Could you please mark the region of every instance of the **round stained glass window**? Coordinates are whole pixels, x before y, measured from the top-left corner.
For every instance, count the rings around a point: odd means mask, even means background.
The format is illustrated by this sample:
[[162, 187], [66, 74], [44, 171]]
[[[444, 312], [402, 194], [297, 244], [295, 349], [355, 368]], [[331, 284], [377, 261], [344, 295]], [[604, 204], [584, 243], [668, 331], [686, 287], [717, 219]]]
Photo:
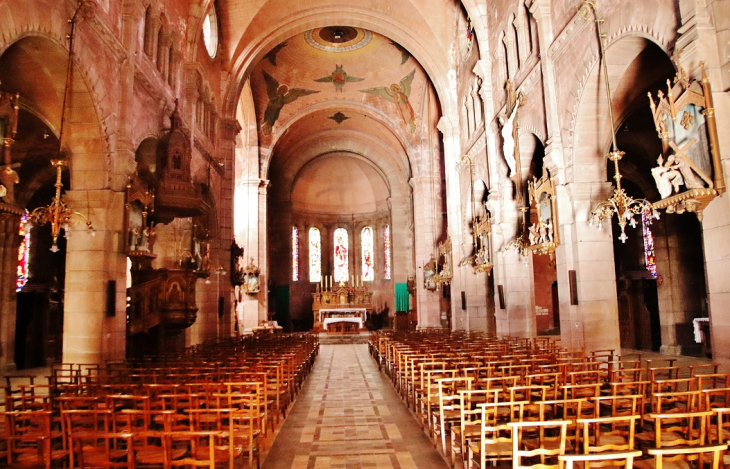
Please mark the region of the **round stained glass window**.
[[216, 14], [214, 8], [211, 8], [205, 17], [203, 24], [203, 38], [205, 46], [209, 56], [213, 59], [216, 55], [218, 46], [218, 26]]

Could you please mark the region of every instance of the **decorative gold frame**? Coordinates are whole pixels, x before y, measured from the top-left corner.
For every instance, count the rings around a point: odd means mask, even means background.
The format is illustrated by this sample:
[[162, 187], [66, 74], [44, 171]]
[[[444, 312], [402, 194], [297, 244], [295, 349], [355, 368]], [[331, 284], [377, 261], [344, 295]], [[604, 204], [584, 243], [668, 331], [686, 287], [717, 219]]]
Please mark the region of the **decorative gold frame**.
[[[667, 213], [695, 213], [701, 222], [702, 212], [713, 199], [723, 194], [726, 190], [720, 155], [716, 122], [710, 85], [703, 62], [699, 62], [702, 73], [700, 81], [690, 81], [686, 73], [679, 64], [680, 49], [672, 58], [678, 68], [673, 84], [668, 79], [666, 96], [661, 90], [657, 92], [657, 100], [648, 92], [651, 110], [658, 136], [662, 141], [662, 154], [660, 158], [668, 162], [664, 165], [660, 162], [656, 169], [667, 169], [676, 170], [677, 166], [668, 164], [679, 159], [680, 164], [688, 166], [702, 181], [706, 187], [688, 188], [684, 179], [685, 190], [681, 191], [673, 190], [673, 194], [652, 204], [655, 209], [666, 209]], [[674, 126], [679, 112], [690, 104], [695, 105], [705, 115], [707, 136], [709, 145], [709, 162], [712, 169], [712, 176], [706, 174], [685, 154], [685, 150], [698, 143], [695, 138], [681, 148], [670, 138], [670, 133], [666, 123], [669, 118]], [[685, 111], [679, 124], [688, 129], [692, 121], [691, 116]]]
[[[530, 206], [530, 211], [534, 210], [536, 217], [536, 221], [529, 226], [528, 233], [529, 244], [526, 248], [535, 254], [542, 255], [549, 255], [553, 260], [556, 247], [560, 244], [559, 235], [557, 211], [557, 196], [554, 181], [547, 168], [543, 168], [543, 174], [539, 180], [533, 176], [533, 180], [528, 182], [528, 190]], [[549, 199], [551, 214], [547, 224], [543, 221], [542, 204], [543, 197]]]
[[443, 256], [444, 260], [440, 271], [438, 275], [438, 283], [449, 284], [453, 277], [452, 244], [450, 237], [448, 237], [444, 242], [439, 242], [438, 248], [439, 256]]

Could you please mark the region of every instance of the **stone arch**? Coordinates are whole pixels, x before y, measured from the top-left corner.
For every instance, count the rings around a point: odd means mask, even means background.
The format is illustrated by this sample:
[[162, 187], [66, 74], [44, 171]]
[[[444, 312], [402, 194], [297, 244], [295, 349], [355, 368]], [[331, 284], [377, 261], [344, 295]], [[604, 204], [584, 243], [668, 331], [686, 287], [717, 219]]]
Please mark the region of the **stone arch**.
[[[602, 67], [597, 52], [593, 51], [591, 57], [585, 60], [587, 72], [580, 82], [576, 108], [571, 126], [572, 138], [572, 152], [567, 152], [566, 167], [573, 166], [573, 174], [583, 182], [606, 182], [605, 154], [609, 149], [611, 138], [608, 110]], [[646, 90], [653, 80], [649, 75], [638, 80], [634, 75], [630, 81], [625, 75], [650, 44], [663, 51], [668, 56], [667, 51], [655, 37], [641, 31], [631, 31], [611, 36], [607, 39], [606, 53], [609, 66], [609, 83], [612, 94], [614, 120], [617, 129], [621, 118], [631, 106], [634, 100], [645, 94]], [[633, 82], [631, 88], [624, 85], [629, 81]]]
[[[21, 96], [33, 113], [47, 123], [52, 132], [58, 137], [60, 128], [68, 58], [68, 53], [61, 40], [37, 31], [26, 31], [0, 49], [0, 61], [8, 76], [1, 76], [5, 88], [20, 92]], [[93, 88], [89, 86], [91, 78], [82, 65], [79, 56], [75, 54], [69, 86], [68, 100], [66, 104], [63, 143], [63, 152], [69, 161], [72, 189], [102, 189], [108, 186], [108, 158], [110, 151], [103, 123], [99, 118], [100, 102], [96, 97]], [[26, 73], [35, 77], [35, 80], [23, 80]]]
[[278, 23], [260, 31], [253, 37], [244, 36], [238, 49], [234, 51], [232, 79], [228, 88], [223, 94], [225, 103], [222, 107], [225, 115], [232, 115], [237, 105], [237, 98], [247, 78], [260, 59], [273, 47], [292, 36], [327, 22], [333, 21], [333, 16], [337, 16], [336, 20], [340, 25], [361, 27], [382, 34], [402, 45], [421, 64], [435, 89], [443, 114], [448, 115], [458, 114], [458, 105], [451, 89], [448, 77], [449, 60], [445, 51], [439, 56], [437, 51], [432, 50], [403, 23], [398, 23], [383, 13], [362, 7], [339, 7], [335, 10], [328, 6], [312, 7], [306, 15], [299, 14], [279, 19]]

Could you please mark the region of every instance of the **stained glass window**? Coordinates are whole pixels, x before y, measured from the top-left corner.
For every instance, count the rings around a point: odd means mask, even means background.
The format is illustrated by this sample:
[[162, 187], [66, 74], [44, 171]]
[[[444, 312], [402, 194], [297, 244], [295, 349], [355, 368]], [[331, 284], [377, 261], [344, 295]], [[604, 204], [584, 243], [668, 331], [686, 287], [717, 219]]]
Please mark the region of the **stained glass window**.
[[390, 230], [389, 225], [385, 225], [383, 230], [384, 240], [384, 275], [385, 279], [391, 279], [391, 247]]
[[657, 267], [655, 261], [655, 253], [653, 235], [649, 227], [651, 224], [652, 220], [651, 216], [647, 216], [646, 212], [642, 211], [642, 220], [644, 244], [645, 262], [647, 270], [649, 271], [653, 278], [657, 278]]
[[337, 228], [334, 233], [334, 282], [348, 281], [349, 277], [348, 250], [348, 234], [346, 229], [342, 228]]
[[31, 243], [30, 230], [31, 226], [28, 222], [28, 214], [26, 211], [20, 221], [19, 233], [21, 241], [18, 253], [17, 278], [16, 285], [16, 292], [18, 292], [26, 285], [28, 278], [30, 255], [30, 241]]
[[203, 36], [204, 44], [209, 55], [212, 59], [216, 56], [218, 45], [218, 32], [217, 17], [215, 7], [212, 7], [206, 15], [204, 19], [202, 30], [203, 30]]
[[373, 253], [374, 249], [373, 238], [373, 231], [371, 227], [367, 226], [362, 229], [361, 234], [362, 265], [362, 280], [367, 281], [374, 281]]
[[309, 231], [309, 281], [319, 283], [321, 280], [321, 234], [318, 228], [312, 227]]
[[292, 281], [299, 281], [299, 276], [298, 267], [299, 263], [298, 240], [299, 235], [298, 233], [298, 229], [295, 225], [292, 229]]

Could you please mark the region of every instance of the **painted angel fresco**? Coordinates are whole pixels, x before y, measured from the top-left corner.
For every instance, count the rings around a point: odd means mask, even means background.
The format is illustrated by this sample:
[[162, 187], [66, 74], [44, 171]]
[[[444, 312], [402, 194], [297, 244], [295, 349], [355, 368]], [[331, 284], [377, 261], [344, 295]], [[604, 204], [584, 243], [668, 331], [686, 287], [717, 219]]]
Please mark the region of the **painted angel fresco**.
[[343, 65], [339, 65], [335, 64], [335, 69], [330, 75], [320, 78], [313, 80], [316, 82], [328, 82], [332, 83], [335, 87], [335, 91], [342, 92], [345, 84], [349, 82], [357, 82], [365, 79], [351, 76], [344, 70]]
[[264, 71], [263, 76], [266, 83], [267, 93], [269, 100], [264, 115], [262, 126], [262, 131], [263, 135], [271, 135], [273, 126], [277, 120], [283, 107], [301, 97], [320, 92], [319, 91], [296, 88], [291, 89], [286, 85], [280, 85], [276, 79]]
[[416, 128], [415, 119], [415, 114], [413, 109], [409, 102], [409, 98], [411, 91], [411, 83], [415, 74], [415, 69], [397, 84], [392, 84], [388, 87], [381, 87], [362, 90], [362, 92], [379, 95], [389, 101], [395, 103], [399, 113], [406, 126], [409, 133], [415, 133]]

